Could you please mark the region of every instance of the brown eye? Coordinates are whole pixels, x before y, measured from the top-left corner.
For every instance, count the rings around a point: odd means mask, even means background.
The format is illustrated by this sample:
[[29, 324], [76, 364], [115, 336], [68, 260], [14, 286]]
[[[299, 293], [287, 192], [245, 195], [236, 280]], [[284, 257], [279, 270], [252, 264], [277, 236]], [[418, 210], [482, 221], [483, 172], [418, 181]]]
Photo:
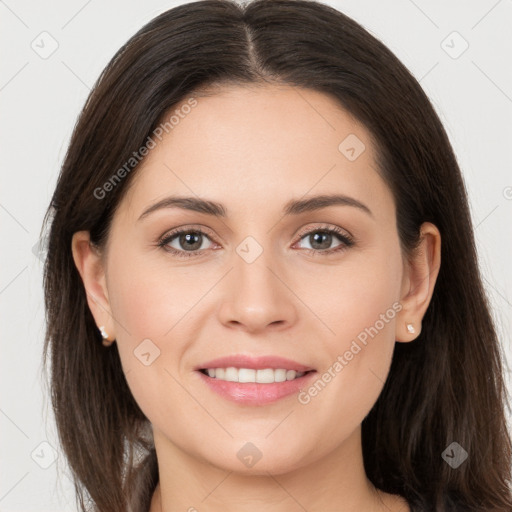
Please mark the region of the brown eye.
[[194, 229], [178, 229], [166, 235], [159, 241], [158, 246], [175, 255], [184, 257], [197, 256], [199, 251], [207, 249], [204, 245], [205, 240], [210, 240], [207, 234], [200, 230]]
[[[314, 252], [327, 253], [335, 252], [349, 247], [354, 244], [353, 240], [348, 236], [337, 229], [329, 228], [330, 229], [322, 228], [318, 228], [302, 234], [300, 241], [306, 241], [311, 247], [304, 247], [305, 250]], [[336, 245], [332, 245], [334, 242]]]
[[198, 232], [190, 232], [188, 233], [182, 233], [177, 236], [177, 239], [180, 246], [186, 250], [200, 250], [203, 240], [203, 235]]

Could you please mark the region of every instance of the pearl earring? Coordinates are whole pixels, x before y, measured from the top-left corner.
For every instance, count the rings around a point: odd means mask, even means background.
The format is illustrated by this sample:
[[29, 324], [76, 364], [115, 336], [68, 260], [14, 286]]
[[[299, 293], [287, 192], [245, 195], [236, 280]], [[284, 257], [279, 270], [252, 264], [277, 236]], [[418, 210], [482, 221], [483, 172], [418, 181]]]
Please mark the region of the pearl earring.
[[407, 329], [409, 333], [414, 334], [416, 332], [414, 327], [411, 323], [407, 323], [406, 326]]
[[100, 326], [99, 329], [101, 333], [103, 340], [102, 342], [104, 346], [108, 347], [109, 346], [113, 343], [113, 340], [108, 340], [108, 335], [106, 331], [104, 326]]

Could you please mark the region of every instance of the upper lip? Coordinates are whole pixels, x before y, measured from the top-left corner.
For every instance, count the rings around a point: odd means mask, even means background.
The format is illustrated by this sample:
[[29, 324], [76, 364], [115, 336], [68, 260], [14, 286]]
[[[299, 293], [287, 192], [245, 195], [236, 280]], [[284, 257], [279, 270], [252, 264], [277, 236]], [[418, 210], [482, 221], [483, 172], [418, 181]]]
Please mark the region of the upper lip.
[[290, 359], [277, 356], [268, 355], [262, 356], [253, 356], [240, 354], [217, 358], [203, 363], [195, 368], [196, 370], [216, 368], [225, 368], [229, 367], [253, 369], [279, 369], [294, 370], [300, 372], [304, 372], [314, 370], [313, 368], [299, 363]]

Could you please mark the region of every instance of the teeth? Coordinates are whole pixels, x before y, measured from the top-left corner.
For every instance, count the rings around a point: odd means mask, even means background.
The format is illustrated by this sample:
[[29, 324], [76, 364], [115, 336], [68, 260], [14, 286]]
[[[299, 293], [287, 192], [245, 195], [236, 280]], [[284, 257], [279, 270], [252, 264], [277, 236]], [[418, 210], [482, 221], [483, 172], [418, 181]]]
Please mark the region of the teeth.
[[288, 381], [304, 376], [305, 372], [298, 372], [294, 370], [278, 369], [253, 369], [229, 367], [227, 368], [210, 368], [206, 370], [209, 377], [227, 381], [245, 383], [260, 383], [264, 384]]

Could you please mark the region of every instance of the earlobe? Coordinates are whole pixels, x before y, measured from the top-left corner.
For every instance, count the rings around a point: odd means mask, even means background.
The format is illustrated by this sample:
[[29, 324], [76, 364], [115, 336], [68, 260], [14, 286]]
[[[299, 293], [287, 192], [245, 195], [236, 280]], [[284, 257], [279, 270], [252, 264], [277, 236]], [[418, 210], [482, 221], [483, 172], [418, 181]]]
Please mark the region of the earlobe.
[[415, 334], [416, 332], [416, 330], [412, 323], [407, 323], [406, 325], [407, 331], [411, 334]]
[[402, 287], [402, 295], [400, 301], [402, 308], [397, 317], [395, 339], [399, 342], [410, 342], [417, 338], [421, 331], [421, 324], [431, 300], [438, 275], [441, 262], [441, 236], [437, 227], [433, 223], [425, 222], [420, 229], [420, 243], [405, 265]]
[[[105, 345], [110, 344], [115, 337], [114, 334], [115, 329], [109, 302], [105, 276], [104, 266], [99, 252], [90, 241], [90, 235], [88, 231], [81, 231], [74, 233], [72, 239], [72, 253], [74, 261], [83, 283], [86, 294], [88, 305], [99, 329], [102, 328], [101, 330]], [[103, 333], [107, 334], [106, 338]]]

